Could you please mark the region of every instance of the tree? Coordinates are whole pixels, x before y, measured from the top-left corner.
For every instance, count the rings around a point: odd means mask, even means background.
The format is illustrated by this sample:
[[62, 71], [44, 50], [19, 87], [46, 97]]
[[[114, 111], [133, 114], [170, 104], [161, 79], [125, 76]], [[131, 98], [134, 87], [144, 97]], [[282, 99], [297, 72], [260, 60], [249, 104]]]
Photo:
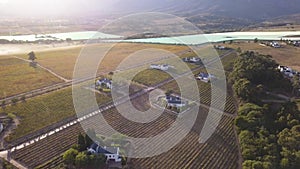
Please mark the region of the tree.
[[285, 158], [282, 158], [280, 164], [281, 168], [289, 168], [290, 164], [289, 166], [289, 159]]
[[96, 140], [96, 134], [94, 130], [92, 129], [88, 129], [85, 136], [85, 141], [86, 147], [88, 147], [94, 143], [94, 140]]
[[90, 163], [97, 167], [102, 166], [104, 163], [105, 165], [106, 160], [106, 156], [102, 154], [98, 154], [100, 155], [92, 155], [88, 156], [89, 160]]
[[250, 81], [248, 79], [242, 78], [244, 79], [240, 79], [234, 83], [233, 88], [236, 95], [238, 97], [245, 101], [249, 101], [251, 97], [252, 93], [252, 87]]
[[87, 155], [83, 152], [82, 152], [78, 153], [78, 154], [75, 159], [75, 165], [80, 168], [80, 167], [84, 167], [87, 166], [88, 162], [88, 160], [89, 160]]
[[237, 53], [241, 53], [242, 51], [240, 47], [239, 47], [236, 49]]
[[292, 82], [293, 90], [293, 94], [294, 94], [298, 96], [299, 91], [298, 91], [300, 88], [300, 80], [298, 75], [295, 75], [293, 78]]
[[63, 154], [63, 159], [66, 164], [70, 166], [74, 165], [75, 163], [75, 159], [78, 154], [78, 150], [76, 150], [72, 148], [68, 150]]
[[87, 148], [86, 145], [87, 145], [85, 141], [85, 137], [80, 133], [79, 132], [78, 139], [79, 151], [83, 151]]
[[28, 60], [31, 60], [33, 63], [35, 59], [37, 59], [35, 54], [32, 50], [29, 54], [28, 52], [29, 59], [28, 57]]

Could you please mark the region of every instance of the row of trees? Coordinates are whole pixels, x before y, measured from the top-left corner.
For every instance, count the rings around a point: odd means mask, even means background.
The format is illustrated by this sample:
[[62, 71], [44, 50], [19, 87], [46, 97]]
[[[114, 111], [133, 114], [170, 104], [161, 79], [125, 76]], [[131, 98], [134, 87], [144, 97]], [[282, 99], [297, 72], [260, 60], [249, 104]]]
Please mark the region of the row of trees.
[[240, 55], [235, 62], [233, 71], [230, 75], [229, 80], [233, 85], [233, 89], [240, 102], [240, 107], [238, 111], [238, 117], [234, 120], [238, 130], [242, 154], [244, 160], [243, 164], [243, 168], [248, 169], [293, 169], [300, 168], [300, 122], [300, 113], [296, 104], [291, 101], [281, 105], [275, 104], [263, 104], [261, 98], [265, 93], [266, 90], [272, 91], [274, 90], [287, 92], [292, 90], [292, 85], [289, 80], [285, 79], [276, 69], [277, 63], [269, 56], [260, 55], [253, 52], [247, 52]]

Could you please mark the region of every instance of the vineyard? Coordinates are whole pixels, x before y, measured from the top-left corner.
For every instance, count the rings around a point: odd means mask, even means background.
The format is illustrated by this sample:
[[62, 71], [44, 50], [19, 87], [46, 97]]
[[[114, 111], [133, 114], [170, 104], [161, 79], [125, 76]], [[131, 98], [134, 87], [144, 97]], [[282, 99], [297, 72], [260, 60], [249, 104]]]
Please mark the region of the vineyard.
[[161, 155], [155, 157], [142, 159], [132, 159], [133, 168], [170, 168], [174, 169], [193, 168], [216, 168], [229, 169], [238, 168], [238, 155], [238, 151], [237, 146], [235, 141], [235, 137], [233, 129], [232, 119], [224, 117], [221, 122], [219, 126], [213, 136], [209, 139], [207, 143], [203, 144], [199, 144], [198, 140], [200, 136], [195, 132], [190, 132], [186, 138], [179, 144], [175, 147], [169, 151]]
[[[30, 99], [26, 100], [26, 102], [19, 103], [15, 105], [7, 107], [4, 112], [10, 114], [15, 114], [16, 116], [21, 118], [21, 122], [18, 126], [5, 140], [10, 142], [21, 137], [25, 136], [38, 130], [60, 121], [66, 118], [71, 117], [75, 115], [75, 113], [72, 96], [72, 88], [68, 88], [60, 90], [47, 94], [43, 95]], [[112, 99], [106, 96], [97, 94], [97, 100], [99, 104], [102, 104], [110, 101]]]
[[[207, 105], [211, 105], [211, 85], [210, 83], [206, 83], [199, 81], [197, 81], [198, 88], [200, 97], [200, 103]], [[234, 98], [230, 90], [231, 89], [228, 89], [227, 94], [227, 96], [225, 104], [225, 112], [233, 114], [236, 112], [236, 108]], [[163, 86], [161, 89], [165, 91], [172, 90], [174, 93], [179, 94], [180, 94], [180, 90], [177, 83], [174, 81], [171, 82]], [[191, 84], [189, 83], [185, 83], [184, 86], [181, 86], [182, 88], [189, 89]], [[214, 101], [222, 101], [220, 100], [217, 98], [218, 99], [214, 99]], [[195, 98], [189, 98], [187, 99], [195, 100]], [[192, 93], [190, 96], [194, 96]], [[194, 92], [192, 91], [186, 91], [189, 92]], [[219, 90], [221, 90], [220, 88]]]
[[[142, 159], [132, 159], [131, 161], [133, 168], [144, 168], [148, 166], [151, 168], [197, 168], [201, 167], [206, 168], [237, 168], [238, 155], [237, 154], [237, 147], [233, 128], [232, 119], [224, 116], [214, 134], [205, 144], [199, 144], [198, 140], [200, 131], [204, 124], [207, 113], [207, 109], [200, 109], [198, 117], [194, 126], [188, 135], [175, 147], [169, 151], [161, 155], [155, 157]], [[62, 160], [59, 156], [70, 147], [77, 142], [77, 137], [78, 133], [83, 131], [80, 125], [77, 124], [67, 129], [22, 149], [14, 152], [12, 157], [29, 168], [33, 168], [42, 165], [41, 168], [47, 168], [51, 166], [56, 166], [62, 163]], [[144, 124], [132, 122], [126, 119], [114, 108], [112, 108], [102, 113], [106, 121], [117, 131], [125, 135], [137, 138], [146, 138], [154, 136], [165, 131], [174, 123], [176, 116], [168, 113], [163, 113], [157, 120]], [[86, 127], [95, 129], [97, 134], [104, 135], [110, 132], [109, 128], [103, 123], [98, 123], [99, 115], [98, 115], [83, 122]], [[147, 109], [147, 102], [145, 105], [145, 100], [139, 98], [132, 100], [136, 104], [140, 103], [140, 109]], [[160, 140], [157, 145], [162, 144], [165, 140]]]

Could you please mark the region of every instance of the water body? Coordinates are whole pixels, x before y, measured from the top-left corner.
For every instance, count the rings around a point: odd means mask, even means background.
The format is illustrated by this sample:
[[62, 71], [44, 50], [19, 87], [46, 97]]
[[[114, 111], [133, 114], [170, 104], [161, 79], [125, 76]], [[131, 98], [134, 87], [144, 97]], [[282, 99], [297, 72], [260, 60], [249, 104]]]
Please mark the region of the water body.
[[135, 39], [125, 40], [128, 42], [152, 43], [173, 44], [186, 44], [195, 45], [202, 44], [210, 42], [218, 42], [234, 40], [253, 40], [256, 38], [260, 40], [279, 40], [283, 39], [296, 40], [300, 40], [300, 37], [286, 37], [289, 36], [295, 36], [300, 35], [300, 31], [292, 31], [290, 32], [236, 32], [218, 33], [208, 34], [196, 35], [192, 35], [173, 37], [154, 38], [146, 39]]
[[[290, 31], [288, 32], [236, 32], [216, 33], [210, 34], [192, 35], [173, 37], [152, 38], [144, 39], [135, 39], [123, 40], [126, 42], [154, 43], [169, 44], [189, 44], [194, 45], [201, 44], [209, 42], [218, 42], [234, 40], [253, 40], [256, 38], [260, 40], [278, 40], [283, 39], [296, 40], [300, 40], [300, 31]], [[49, 39], [51, 40], [55, 39], [60, 40], [65, 40], [69, 38], [73, 40], [87, 40], [92, 38], [95, 39], [111, 39], [122, 38], [121, 36], [108, 34], [103, 33], [95, 31], [84, 31], [82, 32], [76, 32], [60, 33], [41, 35], [29, 35], [7, 36], [0, 36], [0, 39], [24, 41], [28, 41], [45, 40]], [[288, 36], [295, 36], [293, 37], [286, 37]], [[115, 41], [109, 41], [112, 42], [117, 42]]]
[[98, 39], [103, 39], [122, 38], [119, 36], [108, 34], [107, 34], [95, 31], [84, 31], [82, 32], [71, 32], [63, 33], [45, 34], [29, 35], [25, 35], [7, 36], [0, 36], [0, 39], [3, 39], [11, 41], [13, 40], [20, 41], [28, 41], [33, 42], [31, 41], [46, 40], [65, 40], [68, 38], [72, 39], [73, 40], [86, 40], [91, 38]]

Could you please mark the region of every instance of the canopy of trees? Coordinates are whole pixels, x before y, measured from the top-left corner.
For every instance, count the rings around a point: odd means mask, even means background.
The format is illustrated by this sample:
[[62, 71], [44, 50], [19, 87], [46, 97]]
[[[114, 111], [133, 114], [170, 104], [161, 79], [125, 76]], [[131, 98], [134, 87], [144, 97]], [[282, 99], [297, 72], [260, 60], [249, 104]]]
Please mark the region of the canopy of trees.
[[[287, 80], [276, 70], [277, 64], [270, 56], [264, 56], [251, 52], [247, 52], [238, 57], [234, 65], [234, 69], [230, 75], [230, 80], [233, 85], [233, 89], [237, 97], [241, 100], [238, 112], [238, 116], [235, 120], [235, 125], [237, 126], [243, 159], [243, 168], [248, 169], [300, 169], [300, 113], [295, 102], [290, 102], [281, 105], [277, 105], [277, 109], [271, 108], [273, 105], [262, 104], [260, 97], [264, 94], [262, 90], [267, 89], [271, 91], [275, 89], [283, 91], [291, 90], [294, 86]], [[292, 84], [296, 86], [298, 84]]]

